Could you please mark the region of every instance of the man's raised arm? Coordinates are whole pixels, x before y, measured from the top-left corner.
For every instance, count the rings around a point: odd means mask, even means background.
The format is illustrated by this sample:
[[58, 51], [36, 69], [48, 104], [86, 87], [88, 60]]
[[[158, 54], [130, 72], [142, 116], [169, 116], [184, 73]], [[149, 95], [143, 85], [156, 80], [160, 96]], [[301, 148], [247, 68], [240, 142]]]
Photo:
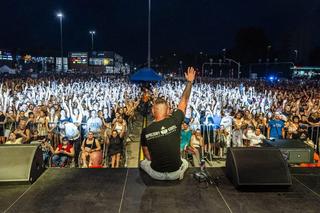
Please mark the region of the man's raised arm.
[[188, 101], [190, 96], [193, 82], [194, 81], [196, 72], [193, 67], [188, 67], [186, 74], [185, 72], [185, 77], [187, 81], [187, 83], [182, 95], [180, 102], [178, 105], [178, 109], [180, 109], [185, 115], [187, 104], [188, 106]]

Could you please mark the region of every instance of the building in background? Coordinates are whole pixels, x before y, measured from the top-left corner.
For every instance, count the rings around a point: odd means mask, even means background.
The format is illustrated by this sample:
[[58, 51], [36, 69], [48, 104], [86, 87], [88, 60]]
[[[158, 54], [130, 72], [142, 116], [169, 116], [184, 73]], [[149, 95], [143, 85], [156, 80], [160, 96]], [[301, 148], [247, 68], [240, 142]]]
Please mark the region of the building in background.
[[[69, 52], [67, 57], [63, 57], [64, 72], [77, 72], [84, 73], [89, 72], [93, 73], [116, 74], [130, 74], [130, 66], [128, 63], [124, 63], [123, 57], [116, 53], [111, 51], [99, 51], [87, 52], [81, 51], [79, 52]], [[27, 51], [20, 51], [0, 50], [0, 67], [5, 65], [12, 69], [16, 69], [20, 73], [45, 72], [61, 72], [62, 68], [61, 57], [40, 56], [42, 54], [31, 53]]]
[[9, 68], [13, 68], [14, 64], [14, 59], [12, 51], [6, 50], [0, 50], [0, 67], [4, 66], [5, 65], [9, 67]]
[[55, 70], [55, 59], [54, 57], [38, 56], [33, 56], [29, 54], [24, 54], [26, 55], [16, 55], [15, 60], [15, 68], [22, 72], [48, 72], [54, 72]]
[[293, 78], [310, 79], [320, 79], [320, 67], [301, 67], [295, 66], [290, 69], [293, 71], [292, 76]]
[[113, 74], [128, 74], [130, 71], [130, 66], [126, 63], [124, 63], [123, 58], [123, 57], [116, 53], [111, 51], [93, 51], [89, 53], [89, 70], [92, 72], [100, 73]]
[[[62, 65], [61, 61], [62, 63], [61, 57], [56, 57], [55, 60], [56, 68], [56, 72], [61, 72], [62, 70]], [[69, 58], [65, 57], [63, 59], [63, 64], [64, 68], [63, 70], [64, 72], [68, 72], [68, 59]]]
[[88, 70], [88, 53], [86, 52], [69, 52], [68, 57], [68, 67], [70, 71], [75, 72], [87, 72]]

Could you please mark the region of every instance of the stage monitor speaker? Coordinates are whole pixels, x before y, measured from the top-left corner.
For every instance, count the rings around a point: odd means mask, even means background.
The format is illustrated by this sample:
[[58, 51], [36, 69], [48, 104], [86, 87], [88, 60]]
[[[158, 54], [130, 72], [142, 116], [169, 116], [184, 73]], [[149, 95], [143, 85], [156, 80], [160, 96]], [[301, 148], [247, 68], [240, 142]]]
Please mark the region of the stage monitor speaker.
[[288, 167], [288, 165], [283, 158], [280, 150], [276, 148], [242, 148], [229, 148], [227, 152], [226, 171], [227, 176], [235, 186], [236, 188], [248, 186], [276, 186], [287, 187], [292, 185], [291, 176]]
[[41, 147], [38, 145], [0, 145], [0, 182], [28, 182], [33, 183], [42, 173], [44, 171], [43, 158]]
[[314, 158], [313, 160], [314, 154], [314, 149], [312, 148], [301, 140], [278, 139], [277, 139], [275, 140], [264, 140], [262, 146], [267, 147], [272, 147], [279, 148], [282, 153], [283, 156], [286, 161], [291, 164], [308, 163], [314, 163]]

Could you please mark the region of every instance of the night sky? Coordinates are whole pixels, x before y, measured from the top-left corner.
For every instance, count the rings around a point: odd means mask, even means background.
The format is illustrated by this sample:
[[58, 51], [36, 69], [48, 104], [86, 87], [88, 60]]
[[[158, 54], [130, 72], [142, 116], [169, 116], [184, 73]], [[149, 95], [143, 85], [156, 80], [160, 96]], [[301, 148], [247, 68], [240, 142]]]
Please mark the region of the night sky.
[[[252, 26], [262, 28], [274, 46], [280, 46], [284, 35], [292, 32], [297, 34], [299, 39], [291, 45], [295, 48], [307, 45], [319, 45], [320, 36], [317, 30], [320, 28], [320, 0], [270, 0], [266, 1], [248, 0], [227, 0], [223, 1], [209, 0], [152, 0], [152, 55], [156, 56], [173, 52], [195, 52], [202, 51], [210, 53], [220, 52], [222, 48], [232, 48], [236, 33], [240, 28]], [[59, 51], [59, 21], [55, 14], [60, 11], [64, 13], [63, 25], [64, 33], [64, 49], [68, 51], [87, 51], [90, 47], [90, 39], [88, 31], [92, 29], [96, 30], [95, 46], [97, 50], [112, 50], [122, 55], [127, 59], [139, 63], [144, 62], [147, 56], [147, 18], [148, 0], [64, 0], [60, 1], [54, 0], [1, 0], [1, 19], [0, 48], [45, 49]], [[303, 35], [307, 30], [307, 36]]]

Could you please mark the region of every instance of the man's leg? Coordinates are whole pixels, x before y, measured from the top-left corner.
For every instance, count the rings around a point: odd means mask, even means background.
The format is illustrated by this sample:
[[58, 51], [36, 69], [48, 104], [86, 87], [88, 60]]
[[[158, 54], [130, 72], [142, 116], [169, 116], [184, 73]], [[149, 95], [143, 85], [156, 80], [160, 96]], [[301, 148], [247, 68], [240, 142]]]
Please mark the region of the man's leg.
[[143, 169], [148, 175], [154, 179], [159, 180], [166, 180], [166, 175], [165, 173], [161, 173], [153, 170], [150, 165], [151, 165], [151, 161], [149, 161], [146, 159], [140, 162], [140, 164], [141, 169]]
[[174, 172], [171, 172], [167, 174], [167, 180], [178, 180], [176, 179], [182, 180], [184, 176], [184, 174], [188, 168], [188, 161], [184, 159], [180, 159], [182, 160], [182, 163], [179, 170]]

